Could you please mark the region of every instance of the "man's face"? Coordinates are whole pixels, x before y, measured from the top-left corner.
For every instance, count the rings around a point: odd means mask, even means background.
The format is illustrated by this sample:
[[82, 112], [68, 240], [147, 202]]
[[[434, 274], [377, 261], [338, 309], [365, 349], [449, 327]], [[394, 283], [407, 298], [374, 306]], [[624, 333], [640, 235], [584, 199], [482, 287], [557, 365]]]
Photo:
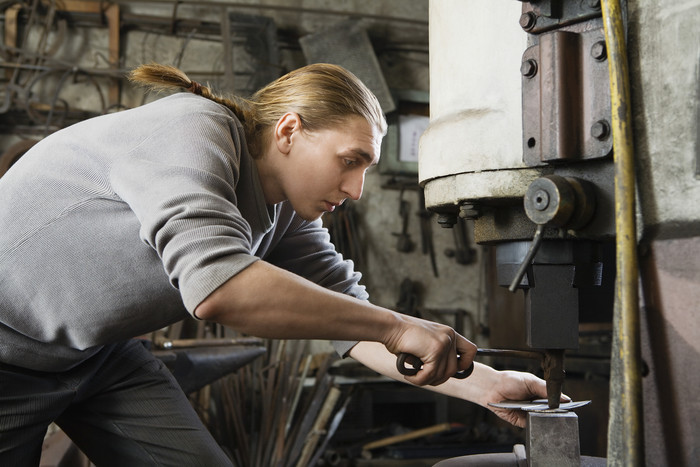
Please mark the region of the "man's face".
[[287, 167], [288, 171], [283, 177], [285, 190], [288, 199], [297, 213], [306, 220], [316, 220], [325, 212], [331, 212], [348, 198], [357, 200], [361, 197], [366, 170], [379, 162], [381, 135], [362, 117], [352, 117], [339, 127], [313, 132], [298, 131], [293, 136]]

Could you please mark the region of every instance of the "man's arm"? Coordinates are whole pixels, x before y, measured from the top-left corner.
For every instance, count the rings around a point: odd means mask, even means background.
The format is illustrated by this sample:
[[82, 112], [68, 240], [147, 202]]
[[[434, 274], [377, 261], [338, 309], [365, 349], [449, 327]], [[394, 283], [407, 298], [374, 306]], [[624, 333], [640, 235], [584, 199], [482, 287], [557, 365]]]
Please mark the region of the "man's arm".
[[424, 369], [409, 380], [415, 385], [441, 384], [457, 371], [467, 369], [476, 353], [476, 346], [447, 326], [404, 315], [340, 293], [328, 290], [294, 274], [262, 261], [257, 261], [227, 281], [197, 306], [194, 313], [196, 317], [220, 323], [244, 333], [267, 338], [349, 340], [379, 342], [389, 355], [406, 352], [416, 355], [424, 362]]
[[[474, 372], [467, 378], [463, 379], [450, 378], [442, 384], [429, 388], [435, 392], [473, 402], [487, 408], [500, 417], [514, 425], [521, 427], [525, 426], [526, 414], [522, 411], [498, 409], [487, 405], [505, 400], [528, 400], [547, 397], [545, 381], [529, 373], [510, 371], [498, 371], [488, 366], [475, 362]], [[360, 342], [351, 349], [349, 355], [354, 359], [362, 363], [375, 371], [398, 381], [413, 383], [412, 379], [399, 373], [396, 367], [396, 356], [388, 352], [383, 346], [373, 342]], [[563, 400], [567, 400], [568, 396], [563, 396]]]

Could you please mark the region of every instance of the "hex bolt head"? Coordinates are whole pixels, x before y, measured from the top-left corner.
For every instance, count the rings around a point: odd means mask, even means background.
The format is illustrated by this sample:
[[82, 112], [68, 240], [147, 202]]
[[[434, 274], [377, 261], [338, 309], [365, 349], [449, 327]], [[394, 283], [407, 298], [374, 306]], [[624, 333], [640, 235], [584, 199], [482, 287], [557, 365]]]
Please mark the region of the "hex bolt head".
[[594, 43], [590, 50], [591, 55], [595, 60], [600, 61], [606, 60], [607, 55], [606, 45], [604, 41], [599, 41]]
[[596, 10], [600, 10], [601, 8], [601, 0], [585, 0], [585, 4], [590, 8]]
[[522, 62], [520, 70], [522, 75], [525, 77], [530, 78], [534, 77], [537, 73], [537, 62], [533, 59], [529, 59]]
[[608, 122], [605, 120], [599, 120], [593, 124], [590, 131], [592, 137], [598, 140], [603, 141], [609, 136], [610, 132], [610, 128]]
[[519, 23], [522, 28], [527, 31], [533, 29], [537, 21], [537, 17], [534, 13], [530, 11], [522, 14], [519, 20]]
[[439, 214], [438, 216], [437, 223], [443, 228], [453, 228], [457, 221], [457, 215], [453, 214]]

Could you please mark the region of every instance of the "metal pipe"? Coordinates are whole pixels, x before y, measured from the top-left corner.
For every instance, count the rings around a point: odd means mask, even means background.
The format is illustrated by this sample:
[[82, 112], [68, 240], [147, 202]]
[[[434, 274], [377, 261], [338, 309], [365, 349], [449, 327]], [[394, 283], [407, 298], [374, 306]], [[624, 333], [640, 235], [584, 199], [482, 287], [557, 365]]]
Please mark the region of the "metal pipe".
[[613, 369], [611, 380], [610, 417], [608, 433], [608, 466], [644, 466], [642, 401], [641, 388], [641, 361], [638, 292], [638, 271], [635, 208], [635, 181], [631, 107], [629, 76], [622, 9], [619, 0], [602, 0], [601, 4], [608, 55], [612, 108], [612, 131], [615, 171], [615, 209], [617, 272], [615, 302], [613, 351], [610, 359]]
[[190, 348], [197, 347], [228, 346], [226, 345], [237, 346], [245, 346], [249, 345], [254, 346], [261, 346], [264, 344], [264, 340], [256, 337], [240, 337], [238, 338], [218, 338], [196, 339], [157, 339], [154, 343], [157, 348], [164, 349]]
[[[427, 26], [428, 22], [426, 20], [384, 15], [376, 15], [358, 11], [334, 10], [327, 8], [311, 8], [279, 4], [267, 4], [239, 2], [231, 0], [114, 0], [110, 3], [121, 4], [137, 3], [142, 4], [168, 4], [179, 5], [188, 4], [198, 6], [226, 7], [244, 9], [271, 10], [286, 13], [293, 13], [314, 14], [345, 17], [349, 16], [369, 19], [374, 20], [399, 22], [421, 26]], [[97, 2], [102, 0], [87, 0]]]

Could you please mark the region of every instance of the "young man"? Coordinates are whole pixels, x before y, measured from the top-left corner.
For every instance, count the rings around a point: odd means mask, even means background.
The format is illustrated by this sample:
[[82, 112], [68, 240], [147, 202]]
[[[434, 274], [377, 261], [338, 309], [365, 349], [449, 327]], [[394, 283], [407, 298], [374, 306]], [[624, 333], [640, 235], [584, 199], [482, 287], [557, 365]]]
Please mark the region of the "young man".
[[[448, 326], [407, 316], [371, 304], [351, 264], [336, 253], [319, 218], [348, 199], [360, 199], [366, 170], [377, 163], [386, 123], [376, 98], [355, 76], [338, 66], [317, 64], [291, 72], [257, 92], [250, 100], [222, 98], [172, 68], [154, 65], [137, 68], [131, 79], [158, 89], [181, 88], [189, 90], [131, 110], [89, 119], [45, 138], [22, 157], [0, 181], [0, 405], [0, 465], [37, 466], [45, 430], [54, 420], [97, 465], [227, 465], [231, 464], [201, 423], [167, 369], [133, 338], [191, 316], [227, 325], [249, 335], [269, 338], [334, 340], [338, 350], [393, 378], [404, 379], [395, 368], [396, 355], [409, 352], [424, 361], [423, 369], [406, 381], [484, 405], [501, 400], [546, 397], [545, 382], [527, 373], [499, 372], [478, 363], [468, 380], [450, 378], [471, 364], [477, 348]], [[504, 418], [522, 427], [522, 413], [497, 411]]]

